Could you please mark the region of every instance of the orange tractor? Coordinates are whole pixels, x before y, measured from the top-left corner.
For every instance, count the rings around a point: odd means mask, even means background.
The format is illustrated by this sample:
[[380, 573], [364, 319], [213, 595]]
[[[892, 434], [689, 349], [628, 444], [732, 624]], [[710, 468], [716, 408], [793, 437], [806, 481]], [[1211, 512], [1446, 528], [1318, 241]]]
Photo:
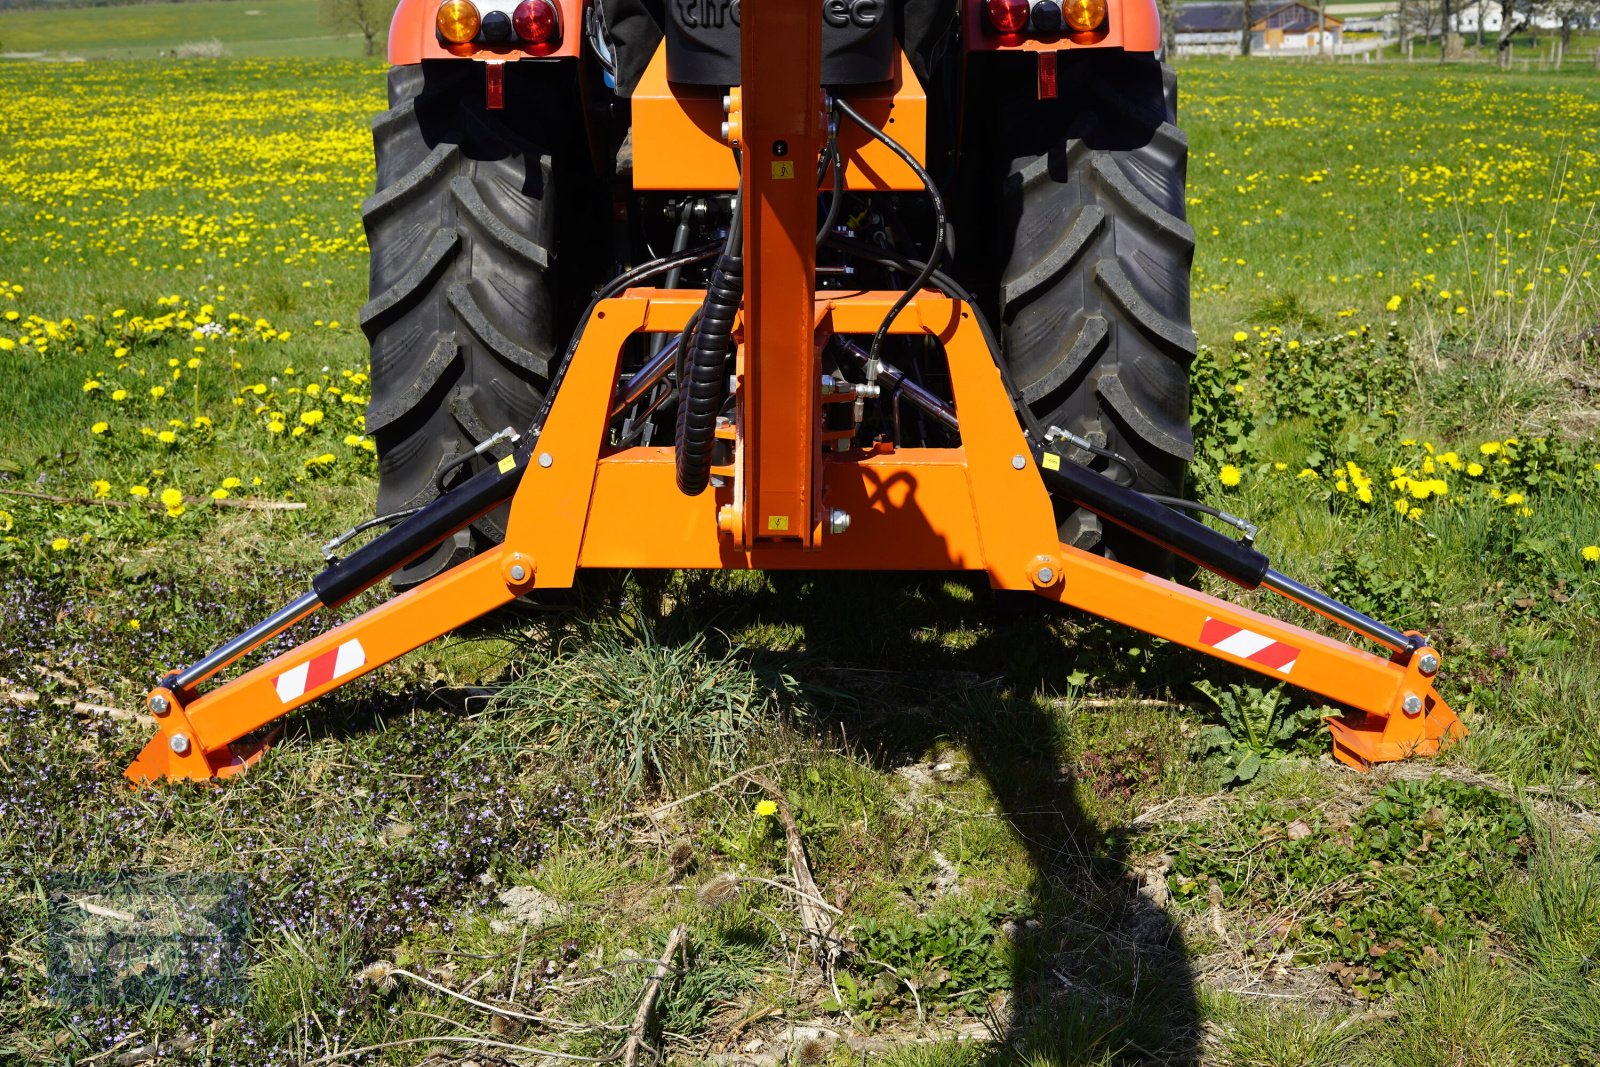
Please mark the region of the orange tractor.
[[[1432, 752], [1464, 730], [1433, 687], [1441, 660], [1422, 635], [1393, 629], [1275, 571], [1249, 539], [1237, 540], [1189, 517], [1198, 507], [1179, 498], [1192, 445], [1188, 416], [1189, 274], [1195, 235], [1185, 220], [1185, 145], [1153, 0], [509, 0], [402, 0], [390, 33], [390, 109], [376, 121], [377, 193], [365, 206], [373, 291], [362, 318], [373, 348], [369, 424], [380, 454], [379, 517], [328, 545], [329, 564], [299, 599], [192, 665], [169, 674], [148, 698], [160, 730], [127, 772], [132, 779], [208, 779], [238, 771], [260, 753], [263, 726], [470, 620], [534, 592], [569, 588], [580, 568], [984, 571], [991, 584], [1115, 620], [1342, 705], [1330, 723], [1337, 757], [1355, 766]], [[1377, 645], [1377, 655], [1207, 595], [1165, 577], [1179, 557], [1248, 589], [1268, 588]], [[391, 577], [393, 599], [222, 684], [202, 688], [230, 665], [320, 609], [340, 606]], [[362, 529], [384, 531], [341, 558], [334, 551]]]

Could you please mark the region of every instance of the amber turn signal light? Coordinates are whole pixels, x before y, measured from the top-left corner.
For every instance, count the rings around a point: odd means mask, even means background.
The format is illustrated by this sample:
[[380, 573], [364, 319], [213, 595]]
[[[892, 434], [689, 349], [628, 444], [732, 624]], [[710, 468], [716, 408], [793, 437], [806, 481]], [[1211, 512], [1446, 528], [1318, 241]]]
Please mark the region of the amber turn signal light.
[[1067, 24], [1073, 30], [1079, 32], [1091, 31], [1099, 27], [1105, 20], [1107, 12], [1107, 0], [1065, 0], [1063, 7]]
[[446, 42], [452, 44], [463, 44], [472, 41], [478, 34], [481, 27], [481, 16], [476, 6], [469, 0], [446, 0], [439, 9], [436, 16], [436, 24], [439, 35]]

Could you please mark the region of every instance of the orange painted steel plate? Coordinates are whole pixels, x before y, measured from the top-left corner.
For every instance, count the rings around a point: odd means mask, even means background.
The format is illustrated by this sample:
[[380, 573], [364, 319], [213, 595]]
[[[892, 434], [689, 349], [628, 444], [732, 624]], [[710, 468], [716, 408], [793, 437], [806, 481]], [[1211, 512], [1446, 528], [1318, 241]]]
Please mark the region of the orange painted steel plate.
[[[719, 89], [668, 83], [664, 47], [654, 57], [632, 97], [634, 185], [639, 190], [735, 190], [739, 176], [728, 144], [722, 140], [723, 95]], [[848, 95], [850, 102], [870, 121], [891, 133], [919, 162], [926, 163], [927, 105], [925, 92], [902, 54], [896, 57], [894, 81], [881, 86], [864, 86]], [[840, 125], [840, 144], [846, 160], [845, 176], [848, 189], [916, 191], [923, 187], [913, 171], [887, 148], [847, 121]], [[822, 184], [831, 188], [831, 175]]]
[[781, 569], [982, 570], [984, 565], [974, 519], [963, 450], [902, 449], [890, 455], [826, 458], [823, 479], [825, 504], [851, 514], [850, 530], [840, 535], [825, 535], [816, 551], [802, 552], [783, 546], [759, 546], [746, 552], [717, 530], [717, 508], [732, 501], [731, 485], [691, 499], [676, 491], [671, 448], [633, 448], [601, 460], [582, 546], [582, 568], [738, 568]]

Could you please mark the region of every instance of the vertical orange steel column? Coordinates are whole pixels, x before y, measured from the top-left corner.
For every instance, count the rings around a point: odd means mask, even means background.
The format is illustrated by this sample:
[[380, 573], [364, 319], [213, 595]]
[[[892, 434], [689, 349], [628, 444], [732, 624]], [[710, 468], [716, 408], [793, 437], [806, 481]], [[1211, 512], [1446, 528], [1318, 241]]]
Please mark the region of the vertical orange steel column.
[[742, 67], [742, 155], [744, 180], [745, 334], [746, 351], [742, 434], [746, 444], [744, 544], [787, 539], [812, 548], [820, 536], [816, 482], [820, 465], [816, 425], [820, 374], [815, 357], [816, 164], [824, 139], [820, 77], [822, 4], [790, 0], [745, 0], [741, 7]]

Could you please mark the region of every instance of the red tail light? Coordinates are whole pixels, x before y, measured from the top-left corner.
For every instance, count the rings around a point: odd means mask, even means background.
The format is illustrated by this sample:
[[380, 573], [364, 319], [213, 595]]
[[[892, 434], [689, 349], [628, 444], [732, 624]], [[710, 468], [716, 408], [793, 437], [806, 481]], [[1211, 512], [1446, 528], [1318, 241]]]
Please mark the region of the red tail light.
[[1002, 34], [1020, 34], [1027, 26], [1030, 15], [1030, 5], [1028, 0], [986, 0], [985, 8], [987, 17], [992, 27]]
[[522, 0], [515, 9], [512, 18], [513, 27], [518, 37], [529, 44], [545, 46], [560, 44], [562, 33], [559, 10], [553, 0]]

